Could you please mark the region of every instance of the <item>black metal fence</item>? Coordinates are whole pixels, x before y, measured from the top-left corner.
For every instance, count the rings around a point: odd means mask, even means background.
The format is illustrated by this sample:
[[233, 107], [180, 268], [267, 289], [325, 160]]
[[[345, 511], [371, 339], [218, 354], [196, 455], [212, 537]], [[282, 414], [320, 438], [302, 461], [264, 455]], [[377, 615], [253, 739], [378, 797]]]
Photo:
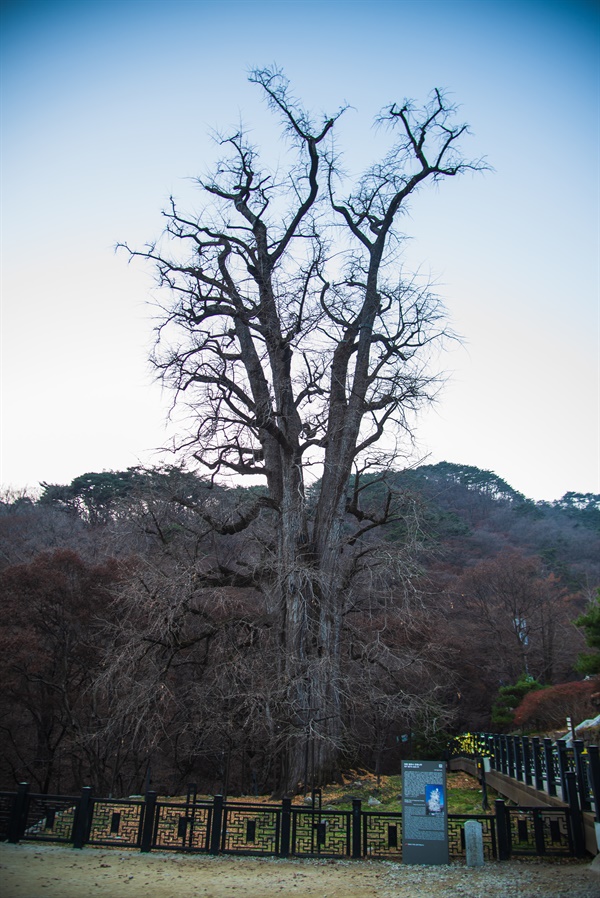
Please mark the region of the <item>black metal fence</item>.
[[[315, 801], [310, 807], [293, 805], [289, 798], [279, 803], [225, 801], [221, 795], [209, 800], [197, 799], [195, 786], [190, 785], [185, 801], [162, 800], [152, 791], [143, 798], [111, 799], [93, 797], [88, 786], [76, 797], [32, 794], [27, 784], [21, 784], [16, 792], [0, 792], [0, 838], [13, 842], [60, 842], [79, 848], [87, 845], [135, 848], [147, 853], [153, 849], [249, 855], [402, 860], [402, 813], [364, 810], [361, 801], [355, 798], [351, 810], [321, 809]], [[494, 815], [448, 815], [450, 858], [465, 858], [464, 824], [471, 819], [482, 823], [485, 859], [507, 859], [515, 855], [575, 855], [581, 853], [581, 842], [577, 837], [578, 820], [570, 808], [510, 808], [498, 799]]]
[[[586, 746], [582, 740], [574, 740], [573, 745], [569, 747], [564, 739], [554, 743], [548, 738], [500, 734], [468, 734], [457, 739], [454, 747], [455, 753], [489, 759], [490, 768], [569, 804], [576, 802], [581, 812], [594, 812], [596, 821], [600, 823], [600, 747], [592, 745]], [[570, 793], [574, 782], [575, 796]]]
[[502, 831], [500, 837], [504, 850], [508, 850], [508, 856], [545, 856], [571, 856], [584, 853], [580, 835], [574, 831], [572, 814], [557, 814], [554, 808], [530, 807], [505, 807], [497, 809], [498, 830]]

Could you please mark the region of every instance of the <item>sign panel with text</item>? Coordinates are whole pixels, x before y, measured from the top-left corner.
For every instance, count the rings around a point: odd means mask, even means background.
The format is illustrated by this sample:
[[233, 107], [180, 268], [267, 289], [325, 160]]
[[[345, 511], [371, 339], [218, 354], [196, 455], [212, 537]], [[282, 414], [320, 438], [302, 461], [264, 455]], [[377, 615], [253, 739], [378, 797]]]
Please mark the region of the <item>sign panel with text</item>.
[[403, 832], [402, 849], [402, 862], [408, 864], [449, 864], [446, 774], [446, 763], [441, 761], [402, 761], [402, 828]]

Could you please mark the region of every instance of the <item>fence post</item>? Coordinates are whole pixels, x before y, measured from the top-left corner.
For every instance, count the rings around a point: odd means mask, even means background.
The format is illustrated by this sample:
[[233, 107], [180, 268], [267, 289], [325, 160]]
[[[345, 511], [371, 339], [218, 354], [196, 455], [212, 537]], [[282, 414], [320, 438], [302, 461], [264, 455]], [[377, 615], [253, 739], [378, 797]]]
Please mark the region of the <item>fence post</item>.
[[280, 856], [284, 857], [288, 857], [290, 853], [291, 823], [292, 806], [290, 797], [282, 799], [281, 826]]
[[157, 793], [154, 791], [147, 791], [145, 795], [145, 802], [143, 808], [143, 818], [140, 851], [146, 853], [151, 851], [153, 839], [156, 813]]
[[569, 772], [569, 766], [566, 743], [564, 739], [560, 739], [556, 742], [558, 753], [559, 770], [562, 792], [562, 800], [566, 802], [568, 801], [567, 773]]
[[501, 771], [504, 775], [508, 775], [508, 762], [507, 758], [508, 754], [507, 741], [508, 737], [503, 733], [500, 737], [501, 766]]
[[72, 832], [72, 837], [73, 847], [77, 849], [82, 849], [89, 838], [89, 834], [91, 825], [91, 817], [93, 808], [92, 791], [91, 786], [82, 787], [80, 798], [75, 810]]
[[557, 796], [553, 753], [552, 740], [548, 737], [544, 737], [544, 751], [546, 771], [547, 787], [547, 791], [550, 796]]
[[600, 747], [589, 745], [587, 750], [588, 752], [588, 777], [594, 801], [595, 809], [595, 821], [600, 823]]
[[583, 819], [578, 800], [578, 793], [575, 773], [567, 771], [565, 777], [567, 798], [570, 809], [570, 821], [573, 844], [575, 856], [579, 858], [585, 857], [586, 853]]
[[524, 736], [522, 739], [522, 752], [525, 784], [532, 787], [531, 764], [531, 744], [528, 737]]
[[210, 842], [210, 854], [217, 855], [220, 851], [223, 819], [224, 801], [222, 795], [215, 795], [213, 802], [213, 809]]
[[352, 801], [352, 858], [357, 859], [362, 858], [362, 834], [361, 830], [362, 820], [362, 804], [361, 799], [354, 798]]
[[186, 839], [184, 839], [184, 845], [186, 840], [187, 840], [190, 850], [193, 846], [197, 797], [197, 783], [188, 783], [186, 799], [186, 816], [188, 825], [186, 827]]
[[582, 756], [584, 749], [584, 744], [583, 740], [574, 740], [573, 744], [575, 764], [575, 769], [577, 780], [580, 802], [580, 807], [582, 812], [591, 811], [591, 806], [585, 768], [585, 763]]
[[535, 788], [540, 791], [543, 791], [544, 787], [540, 751], [541, 753], [540, 738], [536, 736], [532, 738], [532, 745], [534, 770]]
[[26, 823], [29, 798], [29, 783], [24, 782], [19, 784], [14, 799], [8, 826], [7, 837], [9, 842], [15, 844], [22, 838], [26, 827]]
[[515, 773], [517, 781], [522, 782], [523, 780], [523, 764], [522, 743], [521, 736], [514, 736], [513, 740], [515, 763]]
[[507, 752], [508, 770], [508, 776], [514, 779], [515, 777], [515, 744], [513, 736], [507, 736], [506, 739]]
[[509, 813], [502, 798], [495, 801], [495, 806], [496, 816], [495, 814], [498, 851], [498, 860], [509, 860], [511, 855], [510, 823], [509, 818]]
[[489, 808], [487, 791], [486, 770], [485, 759], [479, 755], [476, 758], [476, 766], [478, 779], [481, 785], [482, 799], [482, 809], [486, 812]]

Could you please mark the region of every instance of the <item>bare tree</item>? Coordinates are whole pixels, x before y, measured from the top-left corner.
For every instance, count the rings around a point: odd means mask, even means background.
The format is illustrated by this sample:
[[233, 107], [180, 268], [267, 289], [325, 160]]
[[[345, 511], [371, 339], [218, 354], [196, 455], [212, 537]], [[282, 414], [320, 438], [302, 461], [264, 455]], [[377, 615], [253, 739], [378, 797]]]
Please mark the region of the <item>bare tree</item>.
[[[409, 102], [389, 104], [377, 120], [391, 135], [391, 148], [346, 194], [332, 135], [342, 110], [316, 124], [290, 93], [287, 80], [277, 69], [261, 69], [251, 75], [282, 124], [291, 162], [285, 171], [262, 168], [258, 152], [242, 130], [220, 140], [225, 154], [212, 177], [197, 182], [206, 201], [198, 215], [184, 215], [171, 200], [164, 239], [132, 254], [155, 263], [159, 285], [169, 290], [154, 360], [161, 377], [190, 408], [194, 423], [181, 445], [215, 477], [261, 475], [267, 484], [255, 507], [226, 525], [240, 532], [258, 513], [272, 520], [271, 564], [253, 572], [276, 616], [279, 637], [278, 676], [287, 700], [281, 740], [286, 755], [284, 788], [292, 788], [302, 775], [306, 715], [319, 718], [316, 764], [319, 778], [330, 774], [341, 744], [341, 634], [347, 589], [353, 575], [364, 567], [363, 536], [394, 513], [391, 500], [378, 513], [364, 509], [361, 473], [397, 458], [399, 439], [409, 431], [408, 414], [430, 399], [437, 383], [428, 366], [430, 349], [445, 332], [441, 302], [414, 278], [404, 278], [398, 261], [402, 238], [397, 225], [408, 202], [423, 185], [484, 167], [480, 161], [465, 161], [458, 144], [467, 131], [438, 89], [421, 110]], [[249, 570], [234, 563], [220, 572], [224, 586]], [[310, 478], [317, 482], [314, 499], [309, 494]]]
[[481, 683], [490, 677], [489, 692], [498, 684], [514, 683], [525, 673], [547, 685], [565, 679], [570, 675], [580, 638], [571, 623], [575, 614], [577, 598], [557, 576], [548, 572], [540, 558], [515, 551], [505, 551], [466, 570], [451, 592], [450, 612], [448, 616], [449, 628], [458, 634], [462, 646], [471, 644], [469, 654], [476, 659]]

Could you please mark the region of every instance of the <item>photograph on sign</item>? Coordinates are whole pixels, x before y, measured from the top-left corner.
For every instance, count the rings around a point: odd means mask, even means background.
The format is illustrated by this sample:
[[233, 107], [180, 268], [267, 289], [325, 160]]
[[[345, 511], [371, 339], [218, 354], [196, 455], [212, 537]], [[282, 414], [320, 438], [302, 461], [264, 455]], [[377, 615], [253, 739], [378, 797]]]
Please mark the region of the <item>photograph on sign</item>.
[[430, 784], [425, 786], [425, 797], [426, 815], [443, 814], [445, 805], [443, 786], [438, 785], [432, 785]]

